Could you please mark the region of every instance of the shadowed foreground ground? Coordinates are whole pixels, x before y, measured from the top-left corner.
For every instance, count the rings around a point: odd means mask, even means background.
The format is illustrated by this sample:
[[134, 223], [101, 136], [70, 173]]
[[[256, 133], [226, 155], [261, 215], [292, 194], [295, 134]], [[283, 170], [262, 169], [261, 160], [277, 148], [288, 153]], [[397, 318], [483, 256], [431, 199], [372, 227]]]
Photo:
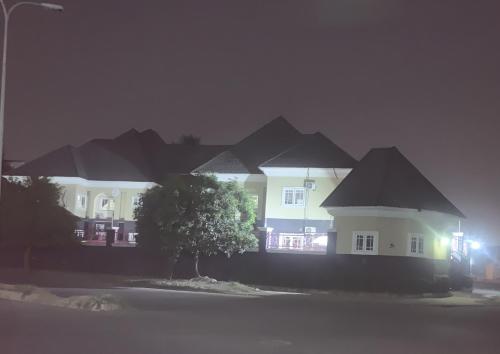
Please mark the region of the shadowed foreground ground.
[[0, 300], [0, 350], [1, 354], [38, 353], [122, 353], [172, 353], [179, 354], [216, 353], [392, 353], [498, 353], [500, 346], [500, 306], [434, 306], [404, 303], [381, 297], [371, 301], [368, 296], [298, 295], [280, 295], [264, 297], [248, 297], [149, 289], [52, 289], [60, 295], [110, 293], [123, 299], [128, 305], [127, 309], [114, 312], [95, 313]]

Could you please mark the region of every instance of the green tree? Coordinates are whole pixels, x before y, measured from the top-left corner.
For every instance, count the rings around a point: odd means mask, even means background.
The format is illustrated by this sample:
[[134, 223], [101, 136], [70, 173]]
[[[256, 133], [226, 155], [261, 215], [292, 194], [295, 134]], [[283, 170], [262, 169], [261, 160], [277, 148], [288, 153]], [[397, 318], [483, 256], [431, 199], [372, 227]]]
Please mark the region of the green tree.
[[223, 251], [228, 257], [237, 252], [243, 252], [247, 249], [256, 246], [257, 240], [253, 234], [253, 227], [255, 220], [254, 207], [246, 192], [235, 182], [221, 183], [211, 176], [177, 176], [168, 178], [161, 186], [154, 187], [143, 194], [141, 202], [135, 213], [138, 235], [137, 240], [138, 246], [152, 250], [158, 250], [167, 254], [169, 259], [169, 278], [173, 273], [173, 269], [178, 257], [182, 251], [188, 251], [193, 255], [195, 276], [200, 276], [198, 265], [199, 257], [203, 255], [210, 256]]
[[24, 247], [24, 269], [31, 270], [31, 252], [33, 247], [62, 246], [77, 245], [78, 241], [74, 234], [78, 218], [59, 205], [61, 197], [61, 191], [60, 187], [52, 183], [46, 178], [33, 178], [20, 181], [2, 179], [2, 198], [0, 202], [0, 246]]

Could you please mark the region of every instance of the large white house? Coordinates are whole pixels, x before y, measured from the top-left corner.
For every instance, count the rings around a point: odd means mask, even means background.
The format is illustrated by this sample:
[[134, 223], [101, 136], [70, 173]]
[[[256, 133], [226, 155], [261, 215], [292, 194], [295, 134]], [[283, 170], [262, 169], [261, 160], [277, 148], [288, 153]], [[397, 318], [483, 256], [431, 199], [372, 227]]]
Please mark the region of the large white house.
[[167, 144], [152, 129], [141, 132], [131, 130], [113, 139], [94, 139], [78, 147], [66, 146], [48, 153], [9, 172], [10, 176], [47, 176], [64, 188], [62, 204], [81, 219], [78, 232], [87, 244], [102, 244], [105, 239], [105, 231], [111, 228], [115, 230], [116, 245], [135, 245], [135, 224], [132, 214], [142, 192], [160, 182], [169, 174], [213, 173], [220, 181], [236, 180], [241, 183], [256, 202], [257, 227], [267, 252], [299, 252], [323, 254], [327, 252], [378, 255], [421, 256], [440, 260], [449, 256], [451, 234], [462, 214], [395, 149], [373, 149], [360, 163], [321, 133], [307, 134], [301, 133], [280, 116], [233, 145], [199, 145]]

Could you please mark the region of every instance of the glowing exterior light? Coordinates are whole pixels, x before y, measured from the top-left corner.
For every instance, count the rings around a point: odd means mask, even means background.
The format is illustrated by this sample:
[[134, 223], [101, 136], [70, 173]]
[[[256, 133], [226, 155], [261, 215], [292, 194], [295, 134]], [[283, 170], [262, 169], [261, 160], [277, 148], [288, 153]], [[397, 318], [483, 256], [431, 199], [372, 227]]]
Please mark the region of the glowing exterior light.
[[449, 245], [450, 242], [449, 238], [445, 237], [441, 237], [440, 241], [442, 246], [446, 246]]
[[481, 244], [477, 241], [472, 241], [470, 244], [471, 249], [476, 250], [480, 249], [481, 248]]
[[453, 232], [452, 235], [456, 237], [463, 237], [464, 235], [464, 233], [462, 232]]

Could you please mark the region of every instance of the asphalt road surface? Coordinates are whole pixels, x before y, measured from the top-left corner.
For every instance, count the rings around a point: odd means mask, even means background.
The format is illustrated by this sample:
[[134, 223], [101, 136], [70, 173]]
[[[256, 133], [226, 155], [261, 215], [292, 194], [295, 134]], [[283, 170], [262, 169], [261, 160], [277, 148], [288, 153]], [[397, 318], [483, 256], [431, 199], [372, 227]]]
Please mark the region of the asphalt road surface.
[[445, 307], [405, 304], [388, 301], [371, 301], [355, 297], [340, 298], [330, 295], [280, 295], [264, 297], [246, 297], [147, 289], [63, 289], [55, 291], [62, 295], [89, 293], [111, 293], [123, 299], [128, 305], [127, 309], [111, 312], [90, 312], [0, 300], [0, 354], [73, 354], [142, 353], [146, 354], [165, 353], [179, 354], [298, 353], [310, 354], [323, 353], [367, 354], [372, 353], [424, 354], [437, 353], [500, 353], [500, 307], [466, 306]]

